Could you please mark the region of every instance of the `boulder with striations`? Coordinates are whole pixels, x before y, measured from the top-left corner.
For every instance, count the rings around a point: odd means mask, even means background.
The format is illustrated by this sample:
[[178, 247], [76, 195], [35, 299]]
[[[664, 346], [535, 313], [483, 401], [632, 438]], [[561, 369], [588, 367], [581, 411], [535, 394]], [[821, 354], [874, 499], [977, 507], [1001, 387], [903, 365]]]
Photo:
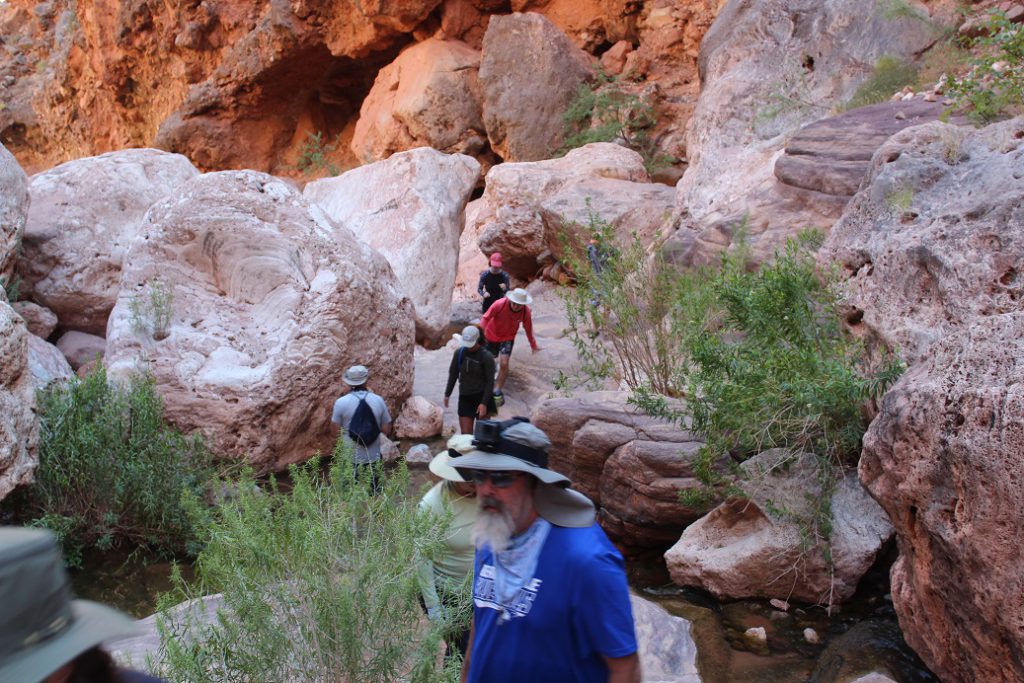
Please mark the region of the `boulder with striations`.
[[31, 482], [38, 460], [39, 425], [35, 410], [35, 386], [29, 360], [29, 341], [31, 336], [24, 322], [8, 304], [5, 293], [0, 288], [0, 386], [0, 499], [4, 498], [17, 486]]
[[552, 439], [550, 467], [570, 477], [574, 488], [591, 498], [600, 510], [599, 520], [609, 536], [628, 550], [664, 549], [677, 541], [684, 528], [706, 512], [685, 506], [678, 497], [681, 491], [700, 487], [692, 468], [692, 461], [703, 444], [699, 438], [669, 423], [639, 413], [629, 406], [627, 392], [600, 391], [569, 398], [549, 399], [539, 404], [533, 412], [532, 421]]
[[448, 325], [465, 207], [478, 179], [479, 163], [466, 155], [447, 155], [429, 148], [419, 148], [393, 155], [388, 159], [355, 169], [338, 177], [316, 181], [305, 186], [304, 196], [319, 206], [341, 229], [339, 239], [346, 240], [352, 232], [386, 258], [415, 308], [417, 336], [419, 340], [434, 341]]
[[179, 186], [198, 175], [196, 168], [183, 156], [150, 149], [120, 151], [66, 163], [32, 177], [29, 187], [32, 198], [19, 265], [26, 295], [55, 312], [62, 327], [103, 336], [118, 293], [120, 273], [128, 248], [140, 230], [145, 212], [157, 201], [174, 193]]
[[483, 90], [483, 117], [491, 147], [504, 161], [531, 161], [549, 158], [562, 145], [564, 129], [562, 116], [576, 95], [578, 86], [588, 78], [592, 72], [588, 55], [578, 48], [553, 24], [539, 13], [517, 13], [492, 16], [485, 33], [479, 75]]
[[858, 0], [731, 0], [723, 6], [703, 40], [698, 63], [703, 86], [686, 134], [689, 165], [677, 186], [674, 220], [676, 231], [667, 247], [672, 258], [685, 265], [711, 262], [730, 243], [737, 225], [746, 217], [748, 239], [754, 258], [762, 261], [798, 230], [809, 227], [826, 228], [839, 218], [846, 197], [786, 183], [773, 173], [790, 136], [807, 124], [827, 116], [832, 107], [851, 97], [882, 56], [910, 59], [938, 40], [937, 32], [923, 7], [895, 17], [880, 5], [868, 9]]
[[635, 231], [646, 244], [651, 244], [671, 214], [674, 191], [666, 185], [651, 183], [640, 154], [612, 143], [593, 143], [571, 151], [565, 157], [543, 161], [500, 164], [489, 171], [484, 193], [473, 223], [467, 223], [467, 230], [480, 232], [479, 247], [485, 253], [502, 252], [507, 272], [521, 279], [531, 279], [542, 268], [560, 257], [563, 250], [563, 234], [586, 240], [585, 230], [592, 214], [609, 222], [624, 240]]
[[[413, 311], [385, 260], [347, 230], [335, 224], [285, 182], [262, 173], [245, 171], [205, 174], [184, 185], [148, 212], [142, 234], [131, 246], [122, 275], [120, 293], [108, 324], [106, 362], [112, 378], [143, 369], [151, 372], [164, 399], [168, 419], [182, 430], [204, 432], [218, 454], [247, 460], [260, 470], [275, 469], [333, 447], [329, 410], [340, 392], [343, 369], [358, 362], [370, 368], [370, 387], [384, 398], [394, 414], [409, 395], [412, 383]], [[152, 325], [140, 326], [132, 308], [142, 311]]]

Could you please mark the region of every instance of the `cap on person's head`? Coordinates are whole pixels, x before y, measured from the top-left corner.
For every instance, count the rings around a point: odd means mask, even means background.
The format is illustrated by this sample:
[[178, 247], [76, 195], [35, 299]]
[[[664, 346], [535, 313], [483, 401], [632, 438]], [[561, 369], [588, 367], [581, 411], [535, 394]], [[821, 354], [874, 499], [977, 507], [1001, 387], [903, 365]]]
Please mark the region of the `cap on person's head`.
[[470, 325], [463, 328], [461, 335], [461, 345], [466, 348], [471, 348], [479, 342], [480, 338], [480, 332], [479, 328], [473, 325]]
[[500, 268], [503, 264], [503, 260], [502, 256], [500, 252], [493, 252], [489, 258], [489, 262], [490, 266]]
[[504, 422], [478, 421], [478, 425], [484, 422], [484, 428], [479, 430], [473, 441], [474, 450], [448, 462], [467, 480], [471, 470], [516, 471], [528, 473], [540, 482], [534, 493], [534, 503], [537, 513], [556, 526], [577, 527], [589, 526], [595, 519], [595, 505], [585, 496], [568, 488], [570, 481], [567, 477], [548, 468], [548, 451], [552, 443], [546, 434], [521, 416]]
[[110, 639], [137, 635], [142, 631], [133, 619], [113, 609], [93, 602], [72, 599], [62, 559], [53, 534], [45, 530], [14, 527], [0, 527], [0, 615], [0, 681], [40, 682], [84, 652]]
[[455, 468], [451, 467], [450, 463], [452, 459], [474, 450], [472, 434], [458, 434], [453, 436], [448, 440], [446, 449], [437, 453], [431, 461], [428, 467], [431, 472], [442, 479], [454, 482], [462, 482], [466, 481]]
[[344, 372], [343, 377], [344, 383], [350, 386], [360, 386], [366, 383], [369, 373], [368, 369], [362, 365], [356, 365], [349, 368]]
[[507, 298], [514, 303], [521, 305], [528, 305], [532, 303], [532, 297], [524, 288], [516, 288], [507, 294]]

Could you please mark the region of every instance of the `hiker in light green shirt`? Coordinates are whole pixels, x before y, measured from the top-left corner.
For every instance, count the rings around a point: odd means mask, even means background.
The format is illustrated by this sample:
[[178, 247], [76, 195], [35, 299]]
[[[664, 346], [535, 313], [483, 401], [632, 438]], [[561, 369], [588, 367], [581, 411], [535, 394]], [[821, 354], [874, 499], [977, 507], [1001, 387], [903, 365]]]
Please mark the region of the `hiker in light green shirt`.
[[443, 551], [432, 562], [427, 560], [420, 566], [419, 579], [424, 604], [430, 620], [445, 619], [460, 621], [458, 611], [461, 606], [465, 612], [463, 623], [457, 623], [453, 632], [446, 640], [450, 648], [455, 647], [464, 655], [468, 638], [469, 604], [460, 605], [460, 593], [468, 593], [467, 577], [472, 574], [475, 548], [472, 538], [472, 529], [478, 515], [478, 507], [475, 496], [475, 485], [464, 481], [458, 473], [447, 464], [450, 459], [472, 450], [472, 435], [462, 434], [451, 437], [448, 443], [448, 450], [438, 453], [430, 463], [429, 470], [442, 479], [425, 494], [419, 505], [419, 509], [444, 517], [450, 516], [449, 534], [445, 541]]

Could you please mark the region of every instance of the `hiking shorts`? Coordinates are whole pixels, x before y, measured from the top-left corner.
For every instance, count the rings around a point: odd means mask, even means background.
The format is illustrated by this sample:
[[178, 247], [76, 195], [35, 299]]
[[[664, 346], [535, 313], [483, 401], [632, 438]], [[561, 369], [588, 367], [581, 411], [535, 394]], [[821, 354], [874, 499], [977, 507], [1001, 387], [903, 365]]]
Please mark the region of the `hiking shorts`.
[[494, 356], [503, 355], [509, 356], [511, 355], [515, 340], [511, 340], [498, 342], [488, 342], [486, 345], [487, 350]]
[[489, 415], [497, 413], [497, 408], [495, 404], [493, 396], [489, 396], [484, 402], [482, 393], [464, 394], [460, 393], [458, 401], [457, 416], [477, 418], [477, 408], [483, 401], [487, 409], [487, 414]]

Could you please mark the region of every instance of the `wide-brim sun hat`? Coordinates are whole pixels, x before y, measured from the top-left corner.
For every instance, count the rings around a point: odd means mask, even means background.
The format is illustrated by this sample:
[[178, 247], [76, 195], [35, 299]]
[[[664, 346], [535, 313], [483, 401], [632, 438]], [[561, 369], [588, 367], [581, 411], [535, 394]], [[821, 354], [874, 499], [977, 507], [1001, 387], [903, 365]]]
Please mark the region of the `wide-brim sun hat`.
[[362, 365], [356, 365], [347, 369], [344, 373], [342, 378], [344, 383], [350, 386], [360, 386], [366, 383], [369, 375], [368, 369]]
[[555, 525], [565, 527], [588, 527], [593, 524], [596, 518], [596, 510], [592, 501], [585, 495], [572, 489], [554, 485], [539, 484], [536, 489], [534, 495], [534, 505], [537, 512], [540, 516]]
[[67, 578], [54, 536], [48, 531], [15, 527], [1, 527], [0, 532], [0, 615], [0, 681], [40, 682], [82, 653], [110, 639], [140, 635], [142, 631], [135, 620], [116, 610], [94, 602], [72, 599]]
[[514, 303], [521, 305], [529, 305], [533, 302], [532, 297], [524, 288], [516, 288], [507, 294], [507, 298]]
[[478, 450], [474, 450], [464, 455], [452, 459], [448, 464], [459, 471], [468, 470], [511, 471], [525, 472], [535, 477], [544, 484], [560, 485], [566, 487], [570, 484], [570, 480], [565, 476], [555, 471], [511, 455]]
[[458, 434], [453, 436], [448, 440], [446, 449], [437, 453], [431, 461], [428, 468], [431, 473], [444, 480], [460, 483], [466, 481], [450, 463], [452, 459], [473, 450], [472, 442], [474, 438], [470, 434]]

